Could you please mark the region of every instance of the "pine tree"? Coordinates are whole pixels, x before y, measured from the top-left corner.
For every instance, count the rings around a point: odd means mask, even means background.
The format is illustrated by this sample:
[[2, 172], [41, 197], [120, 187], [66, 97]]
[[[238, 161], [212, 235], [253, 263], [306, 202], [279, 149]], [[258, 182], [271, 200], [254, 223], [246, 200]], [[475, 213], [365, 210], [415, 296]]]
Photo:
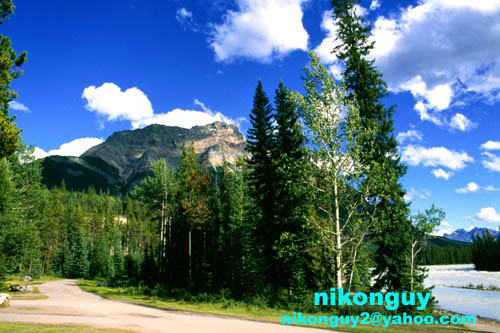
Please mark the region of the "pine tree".
[[252, 212], [256, 235], [255, 234], [257, 248], [254, 249], [256, 263], [261, 269], [266, 281], [272, 285], [276, 291], [277, 284], [274, 266], [275, 251], [273, 247], [277, 238], [277, 234], [274, 217], [275, 197], [275, 189], [274, 185], [275, 177], [273, 157], [274, 144], [272, 120], [272, 107], [260, 81], [259, 81], [254, 95], [253, 106], [250, 116], [252, 126], [248, 131], [247, 150], [251, 156], [248, 160], [250, 187], [254, 205]]
[[378, 203], [376, 220], [378, 225], [379, 245], [376, 256], [376, 267], [374, 273], [376, 277], [375, 289], [404, 290], [409, 289], [410, 259], [410, 232], [412, 228], [407, 205], [404, 200], [404, 191], [401, 187], [399, 181], [406, 171], [406, 167], [400, 163], [400, 159], [397, 154], [397, 144], [393, 135], [393, 114], [395, 110], [394, 106], [387, 108], [381, 101], [387, 94], [387, 84], [383, 81], [381, 73], [375, 68], [373, 60], [366, 59], [375, 43], [369, 41], [370, 35], [370, 27], [363, 18], [356, 14], [355, 6], [360, 0], [332, 0], [333, 12], [338, 28], [338, 35], [337, 40], [339, 44], [334, 50], [338, 58], [345, 62], [344, 81], [351, 96], [355, 97], [358, 104], [363, 125], [376, 131], [377, 135], [375, 139], [364, 142], [364, 148], [362, 152], [364, 163], [371, 166], [369, 176], [371, 186], [370, 191], [371, 195]]
[[276, 112], [275, 116], [276, 128], [275, 132], [273, 156], [275, 171], [274, 184], [276, 196], [280, 200], [276, 200], [274, 209], [276, 229], [275, 239], [276, 257], [274, 265], [274, 274], [276, 283], [288, 291], [289, 296], [296, 295], [298, 289], [304, 290], [312, 286], [307, 284], [312, 280], [306, 276], [311, 259], [305, 250], [307, 241], [310, 237], [306, 218], [310, 201], [308, 197], [309, 192], [306, 183], [308, 179], [305, 143], [305, 138], [298, 120], [297, 106], [285, 85], [280, 81], [275, 97], [275, 104]]
[[[0, 158], [8, 156], [14, 153], [20, 144], [19, 130], [14, 123], [15, 117], [9, 115], [9, 103], [17, 97], [16, 93], [10, 89], [10, 83], [21, 75], [23, 71], [16, 69], [23, 65], [26, 60], [26, 52], [21, 53], [18, 57], [12, 48], [9, 37], [0, 35]], [[11, 0], [0, 0], [0, 25], [4, 22], [13, 11], [14, 7]]]

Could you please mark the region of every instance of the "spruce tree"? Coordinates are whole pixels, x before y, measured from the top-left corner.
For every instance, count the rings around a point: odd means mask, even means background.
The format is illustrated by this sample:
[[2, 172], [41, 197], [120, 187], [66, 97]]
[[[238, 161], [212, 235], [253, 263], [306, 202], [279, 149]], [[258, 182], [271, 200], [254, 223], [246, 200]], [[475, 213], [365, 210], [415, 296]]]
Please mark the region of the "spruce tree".
[[[17, 68], [22, 66], [26, 60], [26, 52], [21, 53], [18, 57], [12, 48], [9, 37], [0, 35], [0, 158], [8, 156], [14, 153], [20, 144], [20, 139], [19, 134], [21, 130], [17, 128], [14, 122], [15, 117], [9, 115], [9, 103], [17, 97], [16, 93], [10, 89], [10, 83], [21, 75], [22, 71]], [[14, 7], [11, 0], [0, 0], [0, 24], [3, 24], [4, 20], [8, 18], [13, 12]]]
[[334, 50], [338, 58], [345, 62], [345, 70], [343, 76], [351, 98], [355, 98], [358, 104], [363, 126], [375, 130], [377, 134], [375, 140], [364, 141], [363, 158], [366, 165], [370, 165], [370, 172], [368, 176], [371, 184], [370, 195], [377, 204], [376, 216], [379, 245], [375, 258], [376, 266], [374, 272], [376, 279], [375, 289], [400, 290], [410, 290], [409, 280], [410, 268], [409, 260], [411, 243], [410, 234], [412, 226], [408, 214], [408, 207], [403, 198], [405, 193], [399, 182], [406, 171], [406, 167], [400, 163], [400, 159], [397, 154], [397, 144], [393, 134], [393, 114], [395, 110], [395, 106], [387, 107], [380, 101], [387, 95], [387, 84], [382, 80], [382, 75], [374, 65], [374, 61], [366, 58], [375, 44], [369, 41], [370, 33], [370, 27], [363, 18], [357, 15], [354, 7], [360, 0], [332, 0], [333, 13], [338, 27], [338, 33], [337, 40], [339, 44]]
[[276, 228], [274, 218], [275, 190], [274, 185], [275, 176], [273, 158], [274, 142], [272, 120], [272, 107], [260, 81], [259, 81], [254, 95], [253, 106], [250, 116], [252, 128], [248, 130], [247, 150], [251, 156], [248, 160], [249, 174], [249, 180], [251, 188], [251, 194], [254, 200], [253, 215], [252, 219], [255, 224], [255, 236], [257, 248], [254, 249], [256, 264], [262, 270], [266, 281], [276, 288], [277, 284], [274, 266], [275, 252], [273, 248], [276, 238]]
[[306, 246], [305, 242], [310, 238], [308, 231], [306, 220], [307, 211], [310, 201], [308, 197], [306, 156], [305, 139], [303, 132], [298, 120], [297, 106], [286, 86], [280, 81], [275, 97], [275, 118], [276, 128], [275, 132], [273, 156], [275, 171], [274, 184], [276, 196], [280, 200], [276, 200], [274, 209], [276, 229], [275, 244], [277, 258], [274, 267], [274, 275], [278, 285], [282, 288], [286, 288], [289, 295], [297, 296], [297, 290], [307, 288], [307, 284], [313, 279], [306, 277], [311, 259], [304, 250]]

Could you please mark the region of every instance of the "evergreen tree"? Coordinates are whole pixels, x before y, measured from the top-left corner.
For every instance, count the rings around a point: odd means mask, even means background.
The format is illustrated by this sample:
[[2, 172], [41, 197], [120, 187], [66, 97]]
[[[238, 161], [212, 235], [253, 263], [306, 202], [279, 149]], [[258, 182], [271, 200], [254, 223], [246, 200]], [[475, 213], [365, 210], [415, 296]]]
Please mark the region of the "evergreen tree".
[[[15, 117], [9, 115], [9, 103], [17, 97], [16, 93], [10, 89], [10, 83], [21, 75], [23, 71], [16, 69], [23, 65], [26, 60], [26, 52], [21, 53], [18, 57], [12, 48], [9, 37], [0, 35], [0, 158], [8, 156], [14, 153], [18, 147], [20, 143], [19, 133], [21, 132], [14, 123]], [[14, 7], [11, 0], [0, 0], [0, 25], [4, 22], [13, 11]]]
[[308, 209], [310, 205], [309, 190], [306, 185], [308, 180], [305, 142], [305, 138], [298, 120], [297, 106], [290, 93], [281, 80], [275, 96], [275, 106], [276, 110], [275, 117], [276, 128], [274, 138], [275, 144], [273, 152], [274, 172], [274, 185], [276, 198], [274, 207], [275, 223], [274, 247], [276, 252], [275, 264], [273, 263], [275, 282], [278, 286], [287, 290], [289, 295], [297, 296], [298, 289], [303, 291], [313, 287], [310, 282], [312, 281], [310, 267], [312, 259], [308, 254], [306, 242], [311, 240], [310, 231], [307, 224]]
[[365, 164], [371, 165], [369, 177], [370, 185], [370, 193], [377, 203], [377, 232], [379, 236], [379, 245], [376, 256], [376, 267], [374, 271], [376, 278], [375, 288], [379, 290], [383, 289], [392, 290], [408, 290], [410, 286], [408, 277], [410, 273], [410, 232], [412, 228], [411, 222], [408, 217], [409, 211], [404, 199], [404, 191], [401, 187], [399, 181], [406, 171], [406, 167], [401, 164], [397, 152], [397, 144], [393, 134], [393, 120], [394, 106], [387, 108], [381, 101], [387, 94], [387, 84], [383, 81], [381, 73], [375, 68], [373, 60], [366, 59], [375, 43], [369, 41], [370, 35], [370, 27], [363, 18], [356, 14], [355, 6], [360, 0], [332, 0], [333, 12], [338, 27], [337, 46], [334, 51], [339, 59], [345, 61], [344, 81], [351, 96], [355, 97], [358, 104], [363, 127], [375, 130], [376, 134], [375, 140], [368, 140], [363, 143], [364, 148], [361, 153]]
[[[202, 230], [206, 222], [210, 220], [212, 213], [210, 206], [209, 190], [210, 180], [202, 170], [197, 159], [193, 142], [186, 150], [183, 146], [181, 157], [181, 164], [177, 171], [177, 175], [179, 187], [180, 204], [180, 208], [187, 232], [187, 278], [188, 284], [193, 284], [201, 271], [203, 260], [204, 244], [205, 238]], [[193, 235], [196, 237], [201, 237], [200, 242], [193, 241]]]

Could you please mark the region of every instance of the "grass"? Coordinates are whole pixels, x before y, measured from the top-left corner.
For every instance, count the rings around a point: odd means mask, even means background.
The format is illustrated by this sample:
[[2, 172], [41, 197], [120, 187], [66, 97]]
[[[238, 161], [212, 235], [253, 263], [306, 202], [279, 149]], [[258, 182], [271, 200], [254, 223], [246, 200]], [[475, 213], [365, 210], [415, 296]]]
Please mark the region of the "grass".
[[132, 332], [132, 331], [104, 329], [89, 327], [90, 326], [72, 325], [35, 324], [30, 323], [10, 322], [0, 322], [0, 331], [4, 333], [22, 333], [26, 332], [47, 333], [60, 332], [77, 333], [121, 333]]
[[38, 300], [50, 298], [48, 296], [44, 295], [31, 295], [21, 296], [18, 294], [16, 295], [11, 296], [11, 301], [14, 300]]
[[[258, 306], [230, 300], [215, 302], [189, 302], [171, 299], [140, 295], [131, 295], [126, 288], [110, 287], [98, 287], [98, 282], [89, 280], [79, 280], [77, 283], [80, 288], [86, 291], [94, 293], [108, 299], [124, 301], [170, 311], [185, 311], [208, 314], [212, 314], [266, 322], [281, 323], [282, 315], [291, 315], [292, 311], [282, 310]], [[330, 329], [334, 330], [348, 332], [391, 333], [426, 332], [462, 332], [468, 328], [453, 326], [442, 326], [392, 325], [386, 328], [369, 327], [365, 325], [360, 327], [352, 328], [345, 325]], [[328, 328], [326, 325], [320, 326], [315, 324], [314, 327]], [[326, 313], [316, 315], [330, 315]]]
[[[19, 285], [24, 286], [26, 283], [22, 280], [23, 276], [19, 275], [8, 275], [5, 281], [4, 280], [4, 284], [8, 286], [13, 285]], [[59, 280], [64, 278], [50, 275], [44, 275], [37, 278], [36, 278], [29, 282], [29, 285], [38, 284]]]

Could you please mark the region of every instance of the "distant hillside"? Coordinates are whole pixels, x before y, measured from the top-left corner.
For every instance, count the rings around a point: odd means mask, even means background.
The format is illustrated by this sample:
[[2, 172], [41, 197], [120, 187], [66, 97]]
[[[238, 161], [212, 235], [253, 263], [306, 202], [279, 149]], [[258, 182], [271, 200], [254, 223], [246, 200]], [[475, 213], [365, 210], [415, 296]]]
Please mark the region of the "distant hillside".
[[449, 239], [439, 236], [432, 236], [428, 239], [427, 246], [428, 247], [433, 247], [437, 248], [446, 247], [470, 247], [472, 243], [457, 240]]
[[500, 236], [500, 232], [493, 229], [485, 228], [481, 228], [475, 227], [477, 228], [474, 228], [469, 231], [467, 231], [463, 229], [459, 229], [449, 234], [444, 234], [443, 237], [447, 238], [447, 239], [460, 241], [465, 242], [472, 242], [473, 238], [473, 236], [481, 235], [484, 231], [488, 230], [494, 237], [494, 238], [498, 238]]
[[472, 244], [473, 243], [447, 239], [439, 236], [431, 236], [420, 254], [420, 264], [427, 265], [461, 264], [467, 264], [472, 263]]
[[200, 159], [203, 164], [214, 167], [222, 164], [224, 158], [230, 163], [234, 163], [239, 156], [245, 154], [246, 141], [236, 126], [220, 122], [202, 126], [196, 126], [190, 129], [160, 125], [152, 125], [141, 129], [116, 132], [104, 142], [90, 149], [79, 157], [49, 156], [42, 161], [43, 170], [42, 177], [43, 181], [48, 187], [59, 186], [64, 179], [67, 188], [73, 190], [86, 190], [91, 184], [97, 191], [108, 190], [113, 194], [128, 192], [147, 175], [150, 164], [164, 157], [168, 166], [174, 168], [179, 165], [183, 145], [190, 145], [192, 141]]

